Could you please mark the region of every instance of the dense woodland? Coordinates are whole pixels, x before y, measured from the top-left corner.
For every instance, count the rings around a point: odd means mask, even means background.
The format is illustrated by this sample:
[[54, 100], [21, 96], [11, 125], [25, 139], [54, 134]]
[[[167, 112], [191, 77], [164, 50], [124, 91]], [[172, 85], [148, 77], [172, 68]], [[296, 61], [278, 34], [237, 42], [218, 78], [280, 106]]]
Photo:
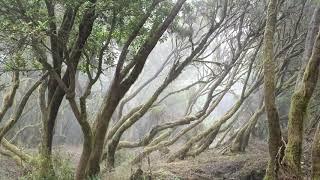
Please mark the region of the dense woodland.
[[0, 0], [0, 165], [0, 179], [63, 180], [98, 180], [191, 179], [263, 179], [268, 180], [289, 179], [305, 179], [320, 180], [320, 85], [318, 81], [320, 66], [320, 2], [316, 0]]

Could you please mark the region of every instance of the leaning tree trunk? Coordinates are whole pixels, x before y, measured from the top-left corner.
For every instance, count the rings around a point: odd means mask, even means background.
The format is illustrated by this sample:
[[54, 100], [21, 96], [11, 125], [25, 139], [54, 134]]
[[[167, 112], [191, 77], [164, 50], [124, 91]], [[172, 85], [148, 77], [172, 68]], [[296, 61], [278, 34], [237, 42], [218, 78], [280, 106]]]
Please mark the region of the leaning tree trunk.
[[[201, 153], [210, 146], [210, 145], [214, 140], [219, 132], [220, 129], [222, 125], [228, 121], [239, 109], [245, 100], [257, 87], [258, 83], [251, 87], [247, 93], [243, 96], [234, 104], [232, 108], [227, 111], [224, 116], [215, 121], [216, 122], [212, 125], [205, 131], [192, 138], [181, 148], [176, 152], [173, 154], [168, 158], [168, 162], [173, 162], [175, 159], [180, 158], [178, 159], [183, 159], [187, 156], [191, 156], [200, 154]], [[194, 151], [190, 152], [189, 152], [194, 144], [198, 143], [199, 142], [203, 142], [203, 144], [198, 144], [198, 146]], [[245, 91], [246, 87], [246, 85], [243, 89], [243, 93]]]
[[[167, 17], [164, 21], [145, 41], [133, 59], [132, 62], [136, 63], [130, 72], [125, 71], [130, 68], [125, 68], [122, 73], [126, 74], [129, 73], [127, 77], [121, 82], [118, 82], [119, 78], [117, 72], [118, 71], [116, 68], [116, 75], [113, 81], [110, 89], [104, 100], [101, 111], [98, 115], [96, 119], [95, 129], [93, 139], [93, 149], [91, 153], [87, 168], [89, 176], [93, 176], [99, 173], [100, 169], [100, 161], [102, 157], [105, 139], [106, 134], [110, 119], [119, 103], [129, 89], [137, 79], [142, 71], [142, 70], [149, 55], [158, 42], [162, 35], [167, 29], [178, 13], [186, 0], [178, 0], [174, 6], [169, 13]], [[117, 67], [121, 68], [121, 64], [118, 63]], [[122, 80], [120, 77], [120, 81]]]
[[[163, 82], [147, 102], [136, 112], [131, 115], [117, 130], [109, 141], [107, 145], [107, 162], [109, 169], [114, 167], [114, 165], [115, 157], [114, 159], [115, 153], [117, 148], [121, 137], [123, 133], [135, 123], [143, 116], [145, 115], [164, 90], [177, 78], [178, 78], [181, 73], [186, 66], [190, 64], [193, 59], [205, 48], [208, 40], [213, 33], [220, 25], [222, 23], [225, 16], [224, 15], [221, 21], [217, 24], [215, 26], [211, 26], [208, 32], [198, 45], [185, 60], [175, 67], [171, 69], [167, 76]], [[224, 12], [226, 12], [227, 6], [228, 5], [225, 5]]]
[[277, 0], [270, 0], [268, 5], [267, 14], [267, 19], [264, 36], [263, 58], [264, 60], [263, 67], [264, 65], [264, 87], [265, 101], [264, 99], [265, 104], [268, 122], [269, 136], [269, 153], [270, 157], [265, 177], [264, 179], [269, 180], [277, 180], [277, 174], [278, 168], [276, 164], [276, 157], [279, 149], [281, 145], [281, 131], [279, 121], [279, 117], [275, 102], [275, 69], [273, 59], [273, 40], [276, 23], [277, 9]]
[[[137, 156], [136, 156], [132, 162], [132, 164], [136, 164], [142, 160], [145, 157], [154, 151], [158, 150], [162, 148], [165, 148], [175, 143], [176, 142], [184, 135], [192, 129], [197, 126], [204, 121], [209, 114], [217, 107], [225, 95], [231, 87], [233, 81], [229, 81], [229, 82], [225, 89], [221, 92], [224, 92], [218, 96], [210, 106], [211, 107], [206, 107], [202, 110], [207, 111], [204, 115], [196, 116], [192, 116], [188, 115], [176, 121], [170, 123], [166, 123], [162, 125], [154, 127], [146, 137], [147, 138], [155, 136], [157, 133], [165, 129], [172, 128], [176, 130], [177, 126], [188, 124], [190, 125], [183, 129], [178, 132], [174, 137], [169, 140], [162, 141], [155, 144], [150, 144], [144, 148], [143, 152], [142, 152]], [[219, 81], [219, 83], [213, 86], [210, 91], [214, 91], [218, 85], [225, 77], [226, 76], [220, 76], [218, 83]], [[231, 68], [226, 72], [223, 74], [226, 75], [231, 69]], [[196, 121], [195, 123], [191, 124], [192, 121]]]
[[[285, 150], [285, 155], [282, 164], [286, 165], [291, 171], [296, 172], [296, 176], [301, 176], [301, 164], [300, 166], [302, 152], [303, 130], [303, 126], [309, 102], [312, 96], [317, 83], [318, 76], [319, 72], [320, 54], [320, 32], [315, 39], [309, 36], [315, 36], [315, 30], [319, 31], [318, 27], [320, 23], [320, 11], [317, 7], [314, 12], [313, 18], [310, 24], [310, 29], [308, 30], [308, 34], [307, 41], [305, 47], [305, 53], [304, 57], [308, 63], [307, 64], [303, 76], [300, 81], [298, 78], [297, 86], [294, 93], [292, 97], [289, 115], [288, 130], [288, 143]], [[312, 51], [309, 50], [313, 47]], [[311, 43], [314, 46], [310, 46]], [[310, 58], [310, 53], [312, 53]]]
[[256, 110], [256, 111], [245, 126], [238, 131], [236, 136], [231, 146], [231, 151], [234, 152], [244, 152], [248, 144], [249, 138], [252, 130], [256, 124], [260, 116], [263, 114], [264, 110], [264, 106]]

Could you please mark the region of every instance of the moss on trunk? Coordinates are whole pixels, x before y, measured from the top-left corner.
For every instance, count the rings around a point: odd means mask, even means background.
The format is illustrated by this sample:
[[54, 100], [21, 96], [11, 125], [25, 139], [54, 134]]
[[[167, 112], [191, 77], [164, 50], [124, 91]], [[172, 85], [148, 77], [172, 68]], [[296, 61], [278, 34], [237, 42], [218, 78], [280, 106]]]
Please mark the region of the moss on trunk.
[[264, 73], [264, 83], [265, 105], [267, 114], [269, 135], [269, 156], [270, 156], [267, 169], [266, 174], [264, 179], [269, 180], [277, 179], [278, 166], [276, 164], [276, 157], [279, 149], [281, 145], [281, 131], [279, 121], [279, 117], [275, 102], [275, 68], [273, 58], [273, 40], [276, 23], [277, 9], [277, 0], [270, 0], [268, 5], [267, 14], [267, 20], [265, 28], [264, 38], [263, 57], [264, 63], [263, 61]]
[[319, 124], [314, 138], [312, 150], [312, 179], [315, 180], [320, 180], [320, 124]]
[[[301, 168], [300, 166], [302, 150], [303, 132], [303, 127], [308, 106], [310, 100], [312, 96], [317, 83], [319, 71], [320, 59], [320, 32], [318, 32], [313, 48], [311, 56], [304, 71], [303, 77], [301, 81], [299, 81], [295, 91], [292, 97], [289, 115], [288, 130], [288, 143], [285, 151], [285, 155], [282, 164], [286, 165], [291, 171], [296, 172], [298, 176], [301, 176]], [[315, 11], [315, 13], [319, 13], [319, 11]]]

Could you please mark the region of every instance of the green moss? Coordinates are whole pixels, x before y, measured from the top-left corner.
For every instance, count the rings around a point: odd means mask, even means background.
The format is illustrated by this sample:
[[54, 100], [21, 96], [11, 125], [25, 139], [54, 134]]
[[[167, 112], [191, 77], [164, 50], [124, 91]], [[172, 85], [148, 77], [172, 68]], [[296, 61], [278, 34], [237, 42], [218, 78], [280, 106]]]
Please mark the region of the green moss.
[[270, 160], [269, 159], [268, 166], [266, 172], [266, 174], [264, 178], [264, 180], [277, 180], [275, 171], [273, 170], [275, 169], [273, 163], [274, 165], [274, 162]]

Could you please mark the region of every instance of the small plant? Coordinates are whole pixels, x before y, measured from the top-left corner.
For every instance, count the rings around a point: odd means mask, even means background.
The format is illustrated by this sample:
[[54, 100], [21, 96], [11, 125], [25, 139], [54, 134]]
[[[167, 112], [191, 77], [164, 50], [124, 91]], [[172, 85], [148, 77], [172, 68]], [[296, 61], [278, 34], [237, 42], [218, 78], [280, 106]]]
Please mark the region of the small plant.
[[41, 174], [41, 169], [40, 167], [44, 160], [43, 157], [38, 156], [33, 159], [31, 163], [32, 164], [33, 164], [32, 168], [28, 170], [26, 174], [22, 177], [19, 179], [24, 180], [51, 180], [70, 180], [74, 179], [74, 169], [71, 165], [71, 163], [70, 158], [67, 158], [58, 154], [52, 156], [52, 163], [54, 170], [54, 175], [48, 175], [51, 173], [48, 173], [44, 179]]

